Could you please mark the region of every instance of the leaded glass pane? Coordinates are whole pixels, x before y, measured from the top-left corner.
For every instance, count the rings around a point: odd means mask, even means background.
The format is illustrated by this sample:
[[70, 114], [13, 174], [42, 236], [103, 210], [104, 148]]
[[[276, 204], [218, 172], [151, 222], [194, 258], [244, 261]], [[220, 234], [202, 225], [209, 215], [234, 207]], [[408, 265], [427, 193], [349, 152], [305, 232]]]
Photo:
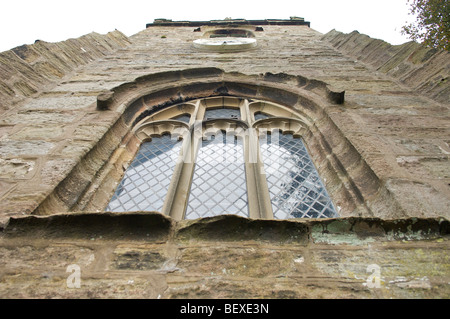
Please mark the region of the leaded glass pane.
[[224, 214], [233, 214], [248, 217], [248, 204], [246, 187], [245, 170], [243, 159], [244, 155], [242, 141], [232, 136], [226, 136], [225, 134], [214, 137], [210, 137], [206, 140], [202, 140], [202, 146], [199, 150], [189, 198], [188, 206], [186, 212], [186, 219], [193, 219], [214, 216]]
[[186, 114], [181, 115], [177, 116], [171, 119], [176, 120], [184, 122], [189, 123], [190, 119], [190, 115]]
[[172, 175], [181, 146], [181, 142], [164, 135], [165, 136], [153, 138], [151, 142], [147, 142], [143, 143], [135, 158], [127, 169], [123, 178], [105, 211], [121, 212], [126, 211], [159, 211], [163, 208], [164, 199], [167, 193]]
[[225, 118], [240, 119], [240, 110], [238, 109], [223, 108], [219, 109], [207, 109], [205, 112], [205, 118], [206, 120], [210, 119]]
[[262, 119], [265, 119], [270, 117], [272, 117], [267, 114], [260, 112], [254, 114], [255, 121]]
[[275, 218], [279, 219], [294, 218], [329, 218], [338, 216], [330, 198], [304, 145], [301, 139], [294, 138], [290, 135], [273, 134], [260, 139], [260, 143], [269, 191]]

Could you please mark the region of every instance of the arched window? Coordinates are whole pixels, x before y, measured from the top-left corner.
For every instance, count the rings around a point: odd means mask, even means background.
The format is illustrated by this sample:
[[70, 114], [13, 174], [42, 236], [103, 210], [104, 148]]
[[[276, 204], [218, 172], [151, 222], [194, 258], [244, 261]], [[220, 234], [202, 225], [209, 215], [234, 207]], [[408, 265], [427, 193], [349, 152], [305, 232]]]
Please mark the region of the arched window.
[[159, 211], [179, 219], [193, 219], [229, 213], [252, 218], [329, 218], [338, 216], [333, 204], [300, 136], [307, 131], [307, 119], [287, 108], [273, 103], [230, 97], [216, 97], [192, 101], [187, 105], [177, 105], [156, 112], [141, 120], [135, 133], [144, 140], [160, 131], [169, 132], [177, 127], [179, 135], [189, 133], [180, 140], [169, 136], [153, 137], [151, 142], [144, 142], [123, 178], [106, 209], [112, 211]]

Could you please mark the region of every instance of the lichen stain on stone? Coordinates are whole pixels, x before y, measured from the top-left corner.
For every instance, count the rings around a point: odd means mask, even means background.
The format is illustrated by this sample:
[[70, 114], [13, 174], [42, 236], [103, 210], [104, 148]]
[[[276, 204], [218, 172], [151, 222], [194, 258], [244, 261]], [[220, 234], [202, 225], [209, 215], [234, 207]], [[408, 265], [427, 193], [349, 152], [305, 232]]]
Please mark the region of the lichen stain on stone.
[[354, 233], [336, 233], [324, 232], [322, 226], [314, 226], [312, 229], [311, 236], [314, 243], [321, 243], [337, 245], [343, 244], [356, 245], [364, 245], [375, 241], [375, 239], [370, 237], [365, 238], [361, 238]]
[[420, 219], [416, 218], [392, 220], [386, 220], [366, 218], [348, 218], [336, 220], [325, 220], [321, 222], [313, 222], [311, 229], [311, 238], [314, 243], [322, 243], [338, 245], [340, 244], [363, 245], [377, 241], [427, 240], [439, 239], [448, 235], [448, 221], [444, 219]]
[[136, 248], [132, 249], [128, 248], [121, 248], [114, 251], [115, 258], [112, 266], [116, 269], [143, 270], [153, 270], [161, 268], [165, 261], [166, 261], [166, 257], [160, 252], [147, 248], [140, 249]]
[[370, 237], [361, 237], [356, 233], [351, 231], [354, 225], [351, 220], [343, 219], [341, 220], [328, 221], [321, 223], [317, 223], [311, 227], [311, 238], [314, 243], [322, 243], [338, 245], [340, 244], [363, 245], [374, 241], [374, 239]]

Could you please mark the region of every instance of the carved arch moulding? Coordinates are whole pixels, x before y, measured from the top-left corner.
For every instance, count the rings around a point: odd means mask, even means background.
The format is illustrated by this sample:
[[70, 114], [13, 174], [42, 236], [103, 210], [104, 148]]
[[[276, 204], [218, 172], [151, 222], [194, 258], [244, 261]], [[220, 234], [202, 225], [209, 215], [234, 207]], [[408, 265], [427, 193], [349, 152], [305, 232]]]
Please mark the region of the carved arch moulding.
[[143, 141], [168, 133], [178, 132], [180, 139], [191, 129], [187, 124], [179, 121], [167, 120], [185, 114], [191, 114], [201, 99], [223, 99], [224, 103], [239, 103], [245, 100], [250, 114], [265, 112], [275, 114], [277, 119], [264, 119], [255, 122], [254, 128], [278, 128], [284, 133], [290, 133], [302, 138], [338, 210], [341, 217], [357, 216], [370, 217], [377, 217], [377, 213], [371, 207], [386, 211], [398, 209], [395, 201], [384, 188], [383, 184], [358, 152], [328, 115], [327, 110], [342, 106], [345, 92], [335, 92], [324, 82], [286, 74], [272, 74], [248, 75], [237, 73], [228, 73], [216, 68], [201, 68], [150, 74], [119, 86], [98, 96], [97, 101], [97, 112], [113, 112], [116, 116], [109, 130], [69, 174], [37, 208], [33, 214], [46, 215], [61, 212], [97, 211], [104, 209], [106, 199], [110, 197], [127, 166], [134, 157]]

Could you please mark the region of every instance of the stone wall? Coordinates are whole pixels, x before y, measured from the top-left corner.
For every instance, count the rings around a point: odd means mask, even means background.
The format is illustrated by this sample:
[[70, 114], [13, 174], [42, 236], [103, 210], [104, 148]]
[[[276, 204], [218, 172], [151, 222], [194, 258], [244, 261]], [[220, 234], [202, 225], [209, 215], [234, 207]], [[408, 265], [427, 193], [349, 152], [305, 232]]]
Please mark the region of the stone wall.
[[[135, 213], [55, 215], [51, 217], [36, 217], [14, 218], [0, 236], [0, 298], [152, 298], [156, 299], [216, 298], [269, 299], [344, 298], [356, 299], [377, 298], [450, 298], [448, 263], [448, 221], [433, 219], [413, 219], [391, 222], [374, 219], [353, 218], [336, 220], [314, 221], [303, 220], [289, 221], [250, 220], [232, 215], [191, 221], [176, 222], [159, 213]], [[79, 286], [75, 286], [74, 269], [78, 269]]]
[[[97, 123], [96, 128], [87, 132], [82, 125], [76, 129], [73, 125], [83, 124], [85, 117], [89, 118], [89, 113], [84, 108], [96, 101], [96, 95], [109, 87], [107, 83], [98, 82], [94, 85], [81, 81], [81, 86], [86, 85], [79, 90], [69, 89], [54, 89], [82, 67], [86, 66], [128, 46], [130, 42], [126, 36], [119, 31], [114, 31], [104, 35], [93, 33], [78, 38], [55, 43], [39, 41], [31, 45], [25, 45], [0, 53], [0, 184], [1, 212], [0, 223], [6, 223], [8, 216], [29, 213], [44, 199], [57, 183], [61, 181], [83, 155], [95, 145], [100, 137], [92, 132], [101, 130], [101, 124]], [[64, 140], [67, 142], [60, 149], [57, 145]]]
[[438, 50], [426, 47], [415, 42], [409, 42], [402, 45], [392, 45], [384, 41], [372, 38], [356, 31], [346, 34], [333, 30], [323, 36], [323, 39], [331, 43], [335, 48], [344, 53], [351, 56], [368, 65], [377, 71], [388, 75], [396, 79], [401, 83], [422, 94], [430, 97], [449, 106], [450, 96], [450, 52], [443, 50]]
[[34, 44], [19, 46], [8, 51], [0, 52], [0, 114], [12, 107], [17, 103], [26, 98], [31, 97], [42, 90], [43, 87], [56, 83], [76, 68], [94, 61], [130, 44], [126, 36], [119, 31], [114, 31], [104, 35], [93, 33], [75, 39], [71, 39], [61, 42], [53, 43], [37, 40]]

